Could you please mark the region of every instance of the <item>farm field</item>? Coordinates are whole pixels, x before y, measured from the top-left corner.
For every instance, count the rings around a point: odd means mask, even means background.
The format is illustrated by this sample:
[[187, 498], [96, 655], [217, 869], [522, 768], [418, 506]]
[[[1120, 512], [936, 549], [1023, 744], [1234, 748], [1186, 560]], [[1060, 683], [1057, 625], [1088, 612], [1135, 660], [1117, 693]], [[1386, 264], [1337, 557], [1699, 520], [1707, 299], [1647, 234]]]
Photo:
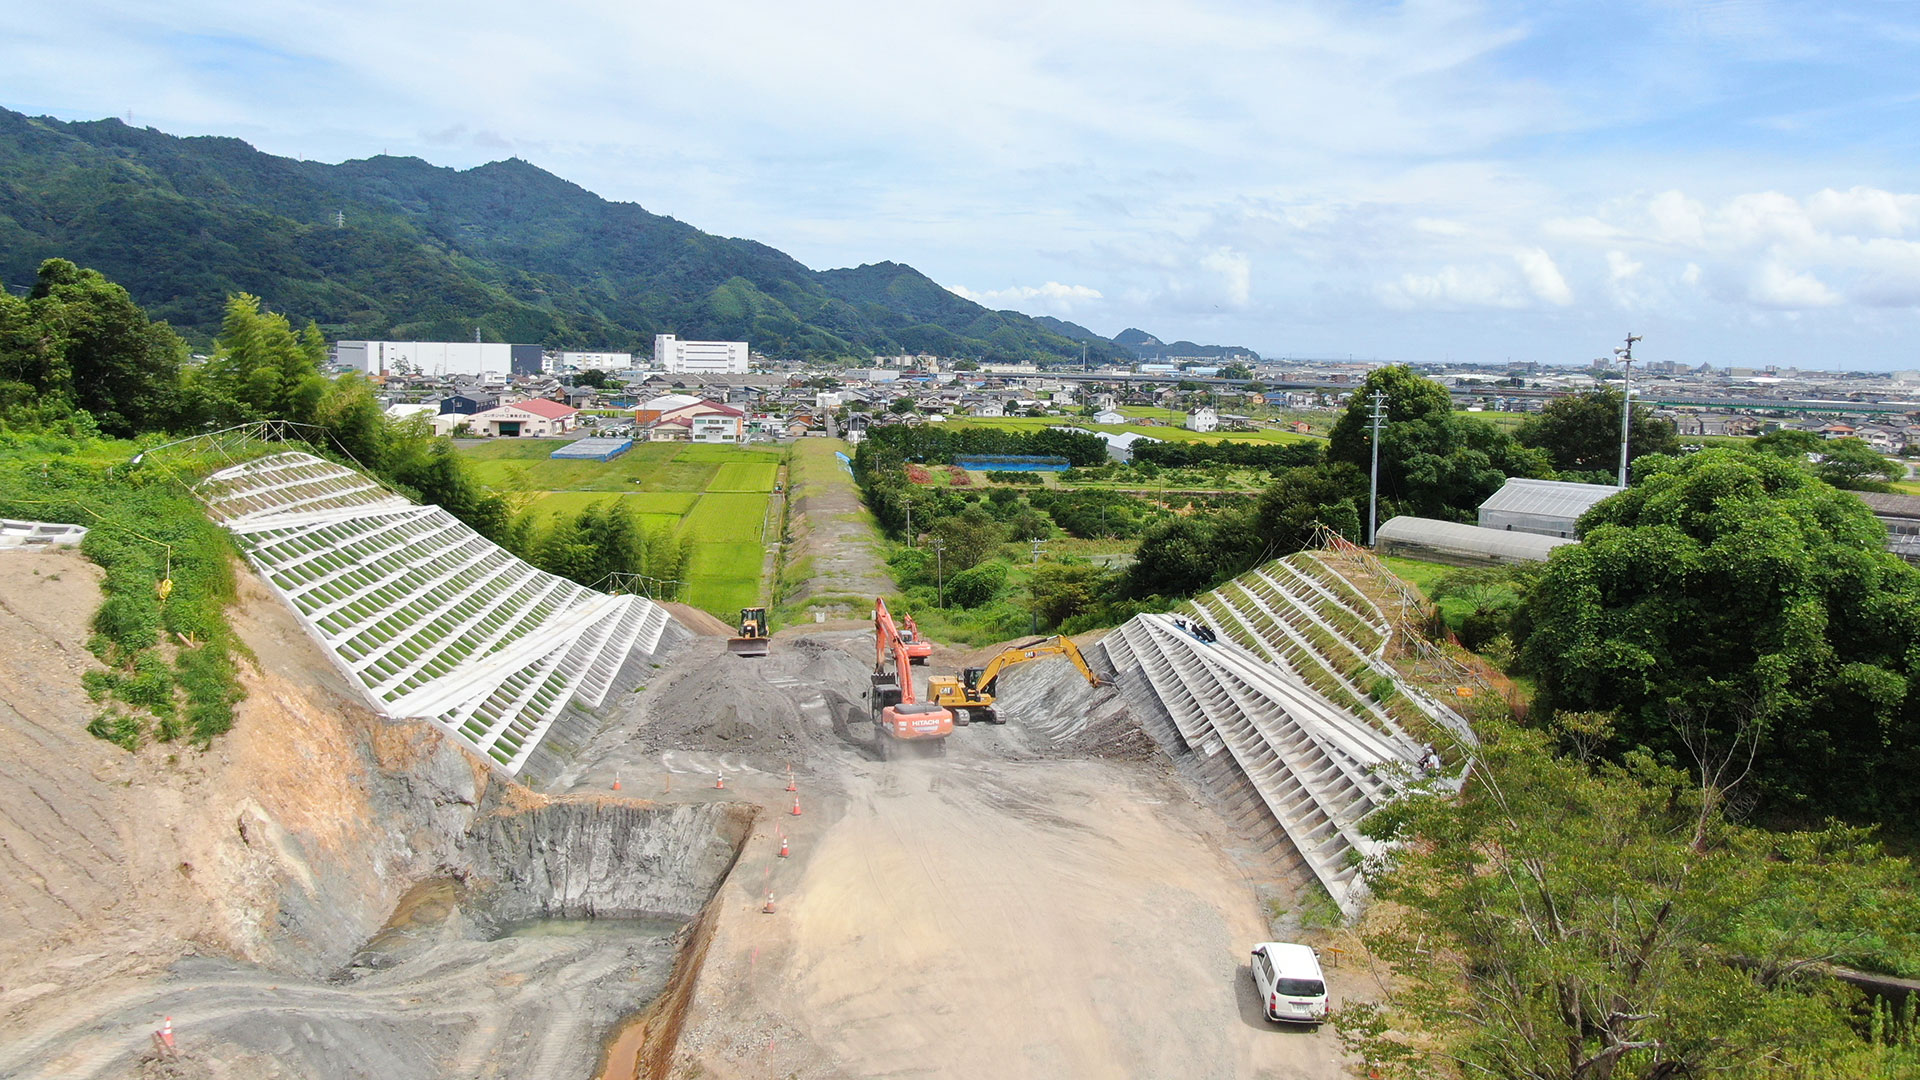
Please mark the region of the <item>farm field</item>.
[[574, 514], [592, 504], [616, 498], [636, 515], [643, 530], [669, 529], [695, 542], [680, 600], [732, 622], [741, 607], [763, 602], [764, 525], [785, 447], [643, 442], [612, 462], [549, 460], [552, 450], [572, 440], [501, 439], [455, 443], [460, 453], [471, 460], [477, 476], [497, 490], [524, 495], [526, 514]]
[[1271, 429], [1262, 429], [1250, 432], [1223, 432], [1199, 433], [1172, 426], [1133, 424], [1112, 425], [1096, 424], [1081, 417], [1009, 417], [981, 418], [959, 417], [944, 422], [954, 426], [996, 427], [1014, 430], [1028, 430], [1057, 426], [1068, 426], [1108, 433], [1136, 433], [1168, 441], [1231, 442], [1275, 442], [1279, 443], [1312, 441], [1313, 437]]

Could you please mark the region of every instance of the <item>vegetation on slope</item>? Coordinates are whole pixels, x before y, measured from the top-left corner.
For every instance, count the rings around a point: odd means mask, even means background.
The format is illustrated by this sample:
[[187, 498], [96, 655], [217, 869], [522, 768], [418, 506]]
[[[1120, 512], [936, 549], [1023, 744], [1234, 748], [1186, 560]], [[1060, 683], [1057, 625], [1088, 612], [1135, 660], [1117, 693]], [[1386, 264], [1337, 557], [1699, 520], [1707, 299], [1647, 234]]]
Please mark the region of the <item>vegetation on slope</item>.
[[[59, 256], [99, 268], [155, 314], [202, 343], [215, 332], [215, 314], [227, 296], [244, 292], [267, 297], [297, 325], [312, 319], [329, 336], [467, 341], [477, 328], [488, 341], [649, 350], [654, 333], [751, 341], [759, 352], [788, 359], [826, 359], [929, 350], [987, 360], [1079, 360], [1083, 346], [1015, 312], [995, 312], [955, 296], [909, 267], [887, 264], [818, 273], [762, 243], [714, 236], [628, 203], [612, 203], [520, 160], [508, 160], [457, 172], [410, 158], [380, 157], [331, 165], [273, 157], [232, 138], [179, 138], [109, 120], [72, 124], [0, 110], [0, 277], [23, 281], [43, 259]], [[1125, 356], [1120, 346], [1092, 347], [1094, 359]]]

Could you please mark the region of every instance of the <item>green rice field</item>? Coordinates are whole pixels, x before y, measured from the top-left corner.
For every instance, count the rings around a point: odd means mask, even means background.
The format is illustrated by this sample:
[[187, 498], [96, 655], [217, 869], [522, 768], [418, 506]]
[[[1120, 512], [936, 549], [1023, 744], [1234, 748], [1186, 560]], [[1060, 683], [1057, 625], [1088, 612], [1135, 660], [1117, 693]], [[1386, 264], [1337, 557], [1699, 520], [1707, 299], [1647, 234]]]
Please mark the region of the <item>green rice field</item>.
[[592, 504], [616, 498], [637, 515], [643, 530], [666, 528], [695, 541], [681, 600], [732, 622], [740, 608], [764, 602], [763, 576], [771, 495], [786, 448], [643, 442], [611, 462], [551, 461], [547, 455], [570, 440], [498, 439], [455, 443], [480, 479], [497, 489], [523, 496], [528, 514], [576, 513]]

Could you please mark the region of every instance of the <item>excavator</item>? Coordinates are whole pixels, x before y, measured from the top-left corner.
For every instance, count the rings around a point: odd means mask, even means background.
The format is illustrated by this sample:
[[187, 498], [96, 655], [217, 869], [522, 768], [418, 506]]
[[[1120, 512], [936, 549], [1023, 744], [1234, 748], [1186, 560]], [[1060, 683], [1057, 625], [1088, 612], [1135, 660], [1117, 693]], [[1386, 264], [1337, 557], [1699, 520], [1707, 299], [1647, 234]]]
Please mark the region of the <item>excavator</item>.
[[875, 731], [875, 748], [882, 759], [889, 759], [908, 746], [921, 746], [934, 755], [945, 755], [946, 741], [955, 726], [954, 714], [938, 704], [919, 703], [916, 699], [907, 646], [883, 599], [875, 598], [876, 663], [872, 678], [871, 706]]
[[768, 652], [768, 624], [765, 608], [743, 608], [740, 615], [738, 636], [729, 639], [728, 648], [733, 655], [744, 657], [765, 657]]
[[1095, 673], [1083, 655], [1069, 637], [1057, 635], [1006, 649], [984, 666], [964, 669], [960, 676], [934, 676], [929, 679], [929, 695], [937, 705], [953, 710], [956, 726], [965, 726], [974, 720], [997, 724], [1006, 723], [994, 709], [994, 689], [1000, 673], [1008, 667], [1045, 656], [1062, 655], [1068, 657], [1093, 687], [1109, 685], [1112, 681]]
[[922, 636], [911, 614], [905, 614], [900, 618], [901, 637], [906, 646], [907, 654], [911, 663], [925, 665], [933, 650], [933, 643]]

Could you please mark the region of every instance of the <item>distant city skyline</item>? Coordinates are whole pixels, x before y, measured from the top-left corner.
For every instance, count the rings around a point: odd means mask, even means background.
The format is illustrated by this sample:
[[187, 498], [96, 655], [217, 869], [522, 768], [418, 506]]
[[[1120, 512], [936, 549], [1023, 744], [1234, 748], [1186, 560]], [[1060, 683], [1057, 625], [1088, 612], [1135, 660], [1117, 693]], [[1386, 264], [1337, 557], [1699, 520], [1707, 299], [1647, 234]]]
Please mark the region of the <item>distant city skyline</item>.
[[1134, 325], [1163, 339], [1248, 347], [1270, 356], [1373, 356], [1385, 361], [1580, 362], [1605, 354], [1629, 330], [1646, 336], [1636, 355], [1679, 363], [1865, 370], [1920, 369], [1920, 15], [1906, 3], [1479, 3], [1439, 0], [1367, 7], [1327, 3], [979, 3], [926, 10], [868, 0], [802, 5], [241, 4], [194, 0], [159, 6], [79, 1], [17, 10], [0, 45], [0, 105], [68, 120], [120, 116], [176, 134], [238, 136], [271, 153], [331, 162], [392, 152], [460, 169], [515, 155], [593, 190], [716, 233], [766, 242], [818, 269], [899, 260], [985, 305], [1069, 319], [1107, 336]]

